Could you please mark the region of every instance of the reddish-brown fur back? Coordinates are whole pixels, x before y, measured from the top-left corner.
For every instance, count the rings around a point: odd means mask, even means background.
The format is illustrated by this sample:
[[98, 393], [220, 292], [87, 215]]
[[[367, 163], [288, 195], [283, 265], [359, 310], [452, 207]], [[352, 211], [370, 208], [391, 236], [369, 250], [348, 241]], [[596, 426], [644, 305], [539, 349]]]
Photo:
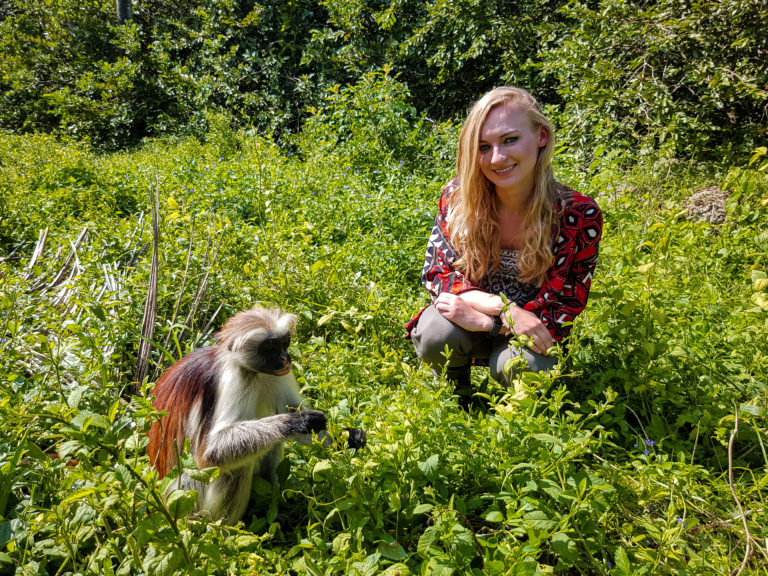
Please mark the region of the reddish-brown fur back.
[[149, 433], [149, 443], [148, 450], [151, 463], [158, 471], [162, 479], [177, 463], [176, 450], [180, 454], [184, 447], [184, 441], [187, 436], [185, 429], [188, 417], [196, 401], [201, 398], [200, 424], [194, 427], [202, 441], [210, 428], [216, 397], [217, 369], [217, 351], [215, 346], [195, 351], [184, 357], [166, 371], [157, 382], [154, 389], [155, 399], [153, 404], [157, 410], [166, 411], [168, 415], [153, 423]]

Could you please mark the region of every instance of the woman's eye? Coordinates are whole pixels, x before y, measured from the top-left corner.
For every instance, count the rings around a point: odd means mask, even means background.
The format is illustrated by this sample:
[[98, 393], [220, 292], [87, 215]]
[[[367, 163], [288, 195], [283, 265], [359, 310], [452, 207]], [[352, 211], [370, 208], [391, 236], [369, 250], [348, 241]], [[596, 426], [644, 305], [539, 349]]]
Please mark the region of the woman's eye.
[[479, 147], [479, 151], [481, 152], [485, 152], [489, 150], [490, 150], [490, 146], [485, 144], [481, 144]]
[[518, 139], [518, 137], [516, 136], [510, 136], [505, 139], [505, 143], [510, 144], [511, 144], [515, 143]]

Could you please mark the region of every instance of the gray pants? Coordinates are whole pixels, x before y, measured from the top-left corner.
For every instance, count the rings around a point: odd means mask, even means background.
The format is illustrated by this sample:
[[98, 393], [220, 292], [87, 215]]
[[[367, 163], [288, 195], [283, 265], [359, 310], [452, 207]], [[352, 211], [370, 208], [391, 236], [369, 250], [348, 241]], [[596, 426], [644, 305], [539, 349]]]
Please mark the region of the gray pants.
[[[509, 385], [511, 376], [504, 371], [505, 363], [511, 358], [518, 356], [521, 351], [508, 347], [509, 339], [503, 336], [492, 339], [488, 338], [486, 333], [467, 331], [443, 317], [431, 304], [423, 312], [411, 333], [411, 337], [418, 356], [431, 367], [434, 373], [441, 374], [446, 363], [444, 351], [446, 344], [451, 351], [446, 370], [447, 378], [459, 380], [470, 371], [472, 359], [488, 359], [491, 377], [500, 383]], [[556, 357], [538, 354], [524, 347], [522, 353], [527, 363], [526, 371], [537, 372], [553, 368], [557, 361]]]

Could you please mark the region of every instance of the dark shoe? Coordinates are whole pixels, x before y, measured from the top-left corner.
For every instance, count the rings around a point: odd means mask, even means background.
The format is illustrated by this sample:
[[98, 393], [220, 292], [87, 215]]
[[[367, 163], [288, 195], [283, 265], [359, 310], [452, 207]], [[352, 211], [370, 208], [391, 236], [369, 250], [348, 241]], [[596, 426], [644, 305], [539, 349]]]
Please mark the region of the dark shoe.
[[467, 413], [473, 406], [474, 400], [473, 396], [474, 392], [471, 382], [471, 367], [464, 367], [466, 368], [453, 369], [446, 371], [446, 378], [449, 382], [454, 384], [454, 394], [458, 396], [458, 405]]

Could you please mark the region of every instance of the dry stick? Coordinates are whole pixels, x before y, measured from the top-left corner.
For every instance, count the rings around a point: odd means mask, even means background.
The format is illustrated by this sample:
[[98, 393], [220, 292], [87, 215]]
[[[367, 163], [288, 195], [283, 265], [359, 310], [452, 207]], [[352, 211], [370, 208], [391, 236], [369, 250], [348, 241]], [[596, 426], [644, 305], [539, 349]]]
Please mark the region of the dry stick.
[[47, 226], [44, 230], [40, 230], [35, 249], [28, 265], [28, 270], [24, 277], [27, 280], [31, 279], [33, 275], [33, 269], [38, 260], [43, 253], [49, 229]]
[[201, 337], [204, 338], [211, 328], [214, 320], [222, 308], [225, 302], [221, 302], [214, 313], [211, 317], [208, 322], [204, 328], [201, 332]]
[[[193, 245], [194, 233], [194, 220], [193, 218], [185, 267], [181, 285], [172, 317], [169, 328], [169, 330], [163, 343], [163, 349], [167, 350], [173, 333], [173, 329], [178, 315], [188, 276], [188, 272], [190, 264]], [[152, 379], [156, 380], [160, 372], [160, 366], [158, 363], [153, 371]]]
[[179, 338], [179, 342], [182, 342], [186, 332], [187, 327], [190, 326], [193, 317], [197, 309], [205, 297], [209, 275], [216, 261], [217, 256], [228, 226], [227, 224], [223, 229], [218, 243], [206, 272], [198, 287], [198, 289], [189, 312], [186, 318]]
[[171, 324], [174, 324], [178, 315], [184, 290], [188, 276], [188, 274], [193, 246], [195, 227], [195, 221], [193, 217], [191, 228], [188, 248], [185, 265], [185, 268], [179, 293], [172, 318]]
[[[104, 274], [105, 283], [103, 288], [112, 292], [116, 292], [116, 284], [114, 280], [114, 277], [111, 273], [111, 269], [105, 262], [102, 266], [102, 270]], [[99, 300], [103, 293], [99, 295]]]
[[[187, 279], [193, 246], [194, 234], [194, 219], [192, 224], [184, 273], [181, 286], [168, 332], [162, 347], [167, 350], [173, 333], [173, 328], [176, 322]], [[185, 322], [189, 321], [194, 310], [200, 288], [199, 283], [196, 291], [192, 309]], [[186, 323], [177, 337], [177, 341], [179, 346], [183, 340], [186, 330]], [[206, 251], [203, 263], [204, 268], [207, 263], [207, 258], [210, 247], [210, 235], [206, 247]], [[153, 378], [157, 378], [159, 371], [159, 366], [156, 367], [153, 373]]]
[[733, 446], [738, 433], [738, 409], [735, 410], [735, 418], [734, 429], [730, 437], [728, 445], [728, 468], [729, 486], [733, 497], [735, 501], [743, 522], [746, 540], [745, 555], [738, 569], [734, 570], [732, 573], [733, 576], [739, 576], [745, 568], [751, 554], [751, 544], [752, 538], [744, 511], [735, 490], [733, 474]]
[[146, 249], [146, 246], [138, 246], [129, 252], [129, 250], [137, 233], [140, 238], [143, 233], [145, 213], [142, 210], [137, 225], [124, 248], [125, 251], [128, 256], [124, 263], [124, 268], [127, 269], [134, 267], [143, 253]]
[[[69, 243], [72, 247], [72, 251], [65, 264], [59, 274], [50, 285], [49, 288], [64, 283], [63, 287], [59, 292], [57, 296], [53, 299], [53, 303], [63, 305], [69, 302], [69, 298], [77, 292], [71, 287], [71, 283], [75, 277], [81, 273], [82, 269], [77, 250], [82, 240], [85, 236], [87, 231], [84, 229], [80, 236], [75, 244]], [[67, 264], [74, 258], [74, 264], [70, 265], [69, 270], [69, 275], [66, 281], [59, 277], [66, 268]], [[77, 307], [75, 303], [67, 314], [74, 311]], [[91, 287], [90, 291], [92, 292], [96, 283], [94, 282]]]
[[124, 249], [127, 251], [130, 247], [136, 235], [140, 229], [143, 229], [144, 218], [145, 214], [143, 210], [140, 214], [137, 224], [135, 228]]
[[149, 357], [151, 349], [150, 341], [153, 337], [156, 312], [158, 269], [159, 235], [159, 192], [156, 178], [153, 187], [153, 217], [152, 221], [153, 235], [153, 249], [148, 290], [142, 325], [142, 338], [139, 344], [137, 363], [134, 379], [134, 393], [138, 393], [142, 382], [147, 374]]
[[88, 234], [88, 226], [86, 225], [73, 245], [70, 240], [70, 242], [72, 249], [65, 262], [52, 282], [47, 287], [48, 289], [55, 287], [63, 281], [64, 276], [70, 267], [73, 259], [77, 260], [75, 264], [79, 266], [79, 258], [77, 258], [77, 250]]
[[195, 222], [193, 218], [190, 234], [188, 249], [186, 259], [185, 268], [175, 307], [170, 324], [172, 324], [164, 342], [163, 347], [167, 349], [171, 338], [173, 327], [176, 321], [187, 281], [193, 245], [195, 226]]

